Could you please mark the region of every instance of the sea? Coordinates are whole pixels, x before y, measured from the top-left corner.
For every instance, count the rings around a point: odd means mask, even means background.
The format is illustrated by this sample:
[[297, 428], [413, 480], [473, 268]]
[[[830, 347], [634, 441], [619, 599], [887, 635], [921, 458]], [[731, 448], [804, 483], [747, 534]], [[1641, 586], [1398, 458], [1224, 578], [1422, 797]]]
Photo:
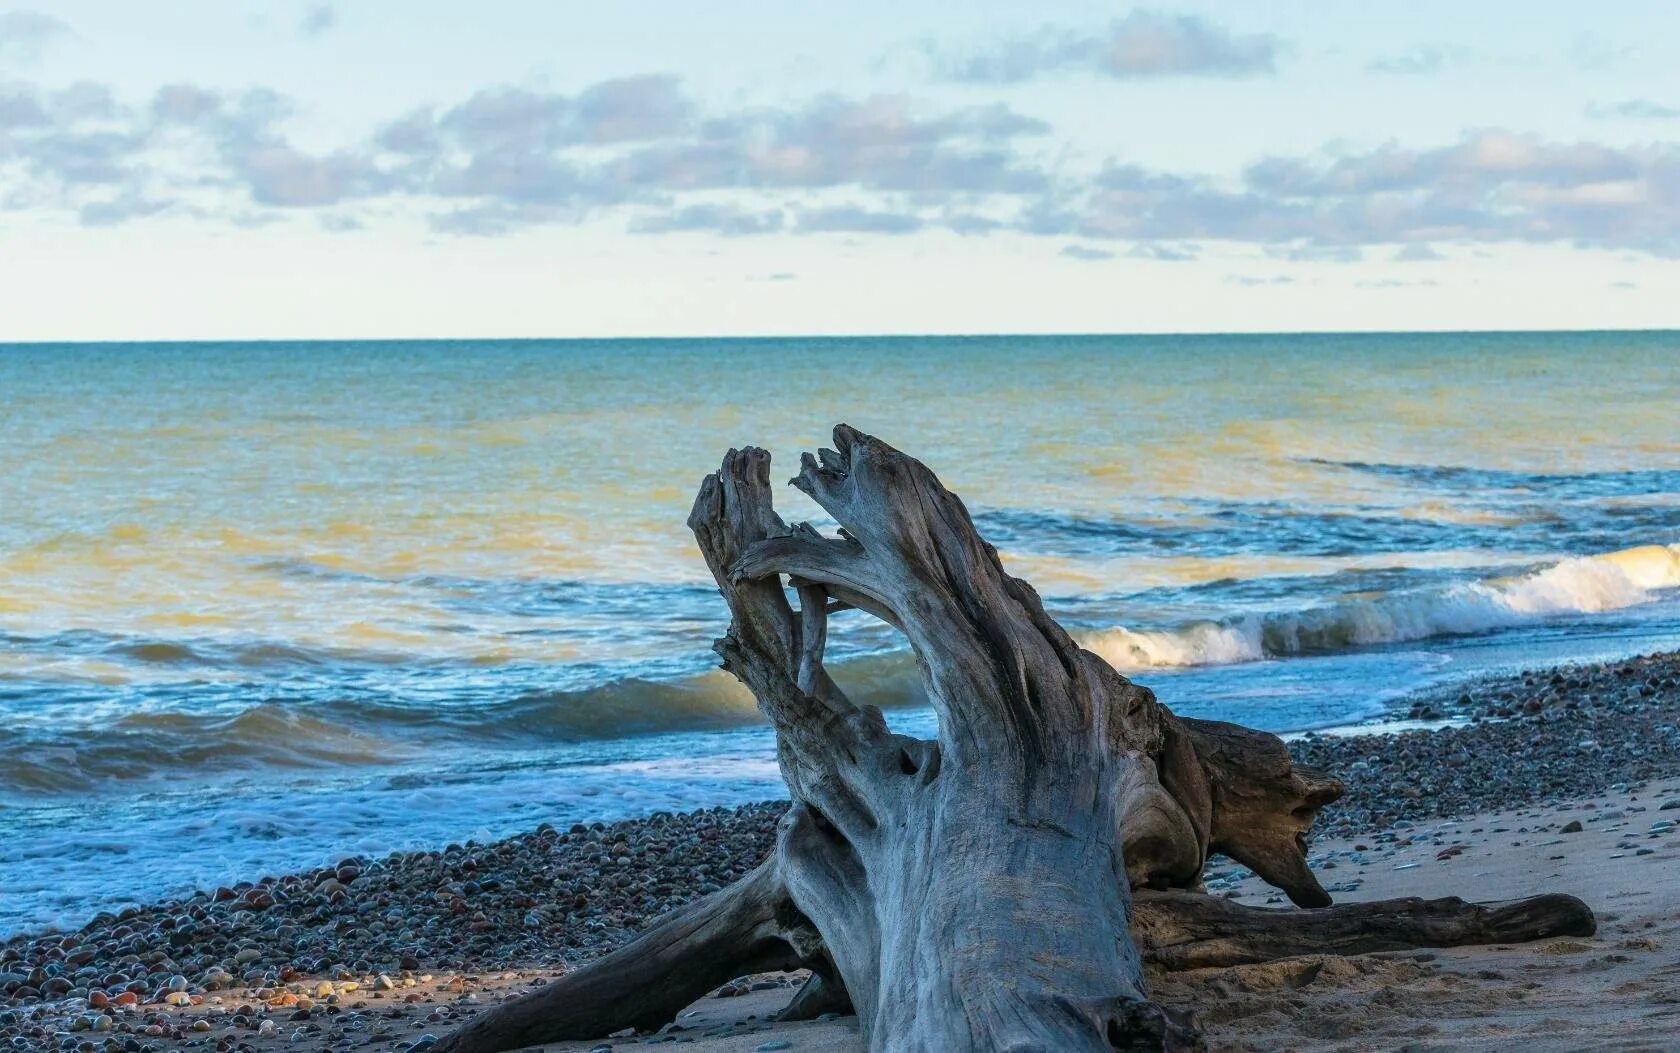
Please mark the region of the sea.
[[[965, 499], [978, 527], [1078, 639], [1180, 712], [1290, 733], [1395, 720], [1404, 695], [1487, 672], [1680, 647], [1680, 332], [326, 342], [0, 345], [0, 936], [80, 924], [98, 911], [365, 854], [496, 838], [533, 828], [772, 799], [783, 793], [765, 723], [708, 651], [727, 616], [684, 523], [697, 484], [731, 446], [766, 446], [782, 479], [843, 420], [919, 457]], [[895, 632], [855, 612], [835, 618], [829, 659], [838, 681], [908, 732], [935, 732], [909, 656]], [[833, 527], [791, 487], [778, 500], [785, 519]]]

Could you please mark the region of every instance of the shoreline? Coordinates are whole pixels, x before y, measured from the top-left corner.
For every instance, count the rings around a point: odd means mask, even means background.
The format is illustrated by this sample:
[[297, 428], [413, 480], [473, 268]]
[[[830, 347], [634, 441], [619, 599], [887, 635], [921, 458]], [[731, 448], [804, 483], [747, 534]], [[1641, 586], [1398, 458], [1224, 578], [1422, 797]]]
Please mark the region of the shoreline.
[[[334, 866], [275, 876], [97, 917], [75, 932], [20, 934], [0, 943], [0, 1038], [72, 1049], [218, 1048], [268, 1037], [329, 1044], [345, 1034], [400, 1050], [423, 1034], [440, 1034], [465, 1019], [476, 990], [495, 991], [582, 963], [623, 943], [655, 916], [739, 877], [763, 858], [785, 802], [766, 803], [535, 831], [497, 841], [345, 860]], [[1349, 794], [1324, 812], [1317, 826], [1313, 862], [1335, 894], [1367, 894], [1366, 880], [1342, 877], [1350, 840], [1364, 837], [1388, 851], [1418, 825], [1463, 816], [1561, 807], [1607, 794], [1636, 795], [1640, 784], [1680, 778], [1680, 652], [1476, 678], [1412, 695], [1410, 719], [1449, 722], [1444, 726], [1374, 735], [1305, 733], [1288, 744], [1296, 760], [1343, 778]], [[1243, 870], [1218, 858], [1209, 864], [1209, 891], [1259, 896]], [[1491, 898], [1473, 882], [1436, 889], [1433, 894]], [[772, 986], [758, 995], [784, 1000], [787, 993]], [[367, 1007], [369, 999], [390, 1000], [392, 1008]]]

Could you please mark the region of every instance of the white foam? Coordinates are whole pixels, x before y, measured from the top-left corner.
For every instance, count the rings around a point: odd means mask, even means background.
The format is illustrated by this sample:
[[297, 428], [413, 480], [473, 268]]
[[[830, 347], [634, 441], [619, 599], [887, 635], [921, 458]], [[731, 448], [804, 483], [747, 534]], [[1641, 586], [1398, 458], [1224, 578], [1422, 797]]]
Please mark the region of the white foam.
[[1648, 545], [1592, 556], [1570, 558], [1523, 575], [1462, 583], [1439, 588], [1354, 597], [1311, 609], [1201, 622], [1166, 630], [1107, 629], [1085, 635], [1080, 642], [1120, 669], [1226, 664], [1344, 648], [1482, 632], [1562, 615], [1603, 613], [1651, 602], [1664, 590], [1680, 587], [1680, 545]]

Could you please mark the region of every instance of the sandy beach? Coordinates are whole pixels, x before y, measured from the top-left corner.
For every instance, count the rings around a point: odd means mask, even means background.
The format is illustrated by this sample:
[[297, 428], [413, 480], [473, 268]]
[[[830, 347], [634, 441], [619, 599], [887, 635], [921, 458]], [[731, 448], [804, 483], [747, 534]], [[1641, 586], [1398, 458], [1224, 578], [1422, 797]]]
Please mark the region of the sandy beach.
[[[1351, 792], [1322, 817], [1310, 860], [1339, 903], [1410, 895], [1499, 901], [1544, 891], [1579, 895], [1598, 914], [1598, 935], [1525, 945], [1446, 949], [1340, 958], [1315, 957], [1154, 977], [1157, 998], [1198, 1012], [1215, 1049], [1673, 1048], [1680, 1007], [1680, 656], [1674, 654], [1489, 678], [1417, 699], [1403, 713], [1441, 726], [1383, 734], [1310, 734], [1291, 743], [1296, 758], [1340, 773]], [[0, 1039], [17, 1049], [116, 1050], [216, 1049], [420, 1050], [480, 1010], [618, 946], [659, 913], [734, 879], [762, 857], [781, 804], [769, 804], [536, 832], [503, 841], [367, 859], [210, 890], [190, 898], [98, 917], [78, 932], [11, 939], [0, 953]], [[571, 1050], [667, 1041], [715, 1051], [861, 1048], [852, 1018], [794, 1024], [771, 1023], [798, 976], [745, 977], [693, 1006], [661, 1033], [551, 1046]], [[1206, 871], [1208, 891], [1282, 909], [1283, 897], [1219, 857]]]

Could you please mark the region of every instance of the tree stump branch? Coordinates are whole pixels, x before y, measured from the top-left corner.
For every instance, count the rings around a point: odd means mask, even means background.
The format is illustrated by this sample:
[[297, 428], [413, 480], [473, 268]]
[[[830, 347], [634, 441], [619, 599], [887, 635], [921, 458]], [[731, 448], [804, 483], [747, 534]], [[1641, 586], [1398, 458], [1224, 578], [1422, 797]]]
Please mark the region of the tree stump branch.
[[[1306, 863], [1306, 836], [1319, 810], [1343, 794], [1341, 782], [1295, 766], [1277, 737], [1234, 725], [1180, 718], [1067, 636], [1028, 584], [1009, 575], [960, 502], [921, 462], [842, 424], [833, 449], [805, 455], [795, 484], [841, 525], [839, 537], [784, 523], [772, 506], [767, 452], [733, 449], [701, 486], [688, 522], [733, 618], [715, 648], [725, 667], [750, 688], [776, 732], [778, 761], [792, 799], [770, 859], [738, 884], [669, 915], [619, 951], [482, 1015], [437, 1048], [478, 1053], [662, 1023], [695, 998], [739, 974], [803, 964], [816, 974], [787, 1010], [794, 1018], [849, 1005], [871, 1050], [1178, 1050], [1202, 1046], [1195, 1022], [1150, 1001], [1143, 969], [1193, 969], [1310, 953], [1340, 953], [1524, 939], [1592, 929], [1592, 914], [1576, 899], [1554, 896], [1489, 907], [1449, 898], [1334, 906]], [[823, 666], [829, 614], [847, 607], [869, 612], [904, 632], [940, 724], [935, 742], [893, 734], [876, 708], [852, 704]], [[1247, 865], [1306, 911], [1257, 910], [1191, 891], [1215, 851]]]

